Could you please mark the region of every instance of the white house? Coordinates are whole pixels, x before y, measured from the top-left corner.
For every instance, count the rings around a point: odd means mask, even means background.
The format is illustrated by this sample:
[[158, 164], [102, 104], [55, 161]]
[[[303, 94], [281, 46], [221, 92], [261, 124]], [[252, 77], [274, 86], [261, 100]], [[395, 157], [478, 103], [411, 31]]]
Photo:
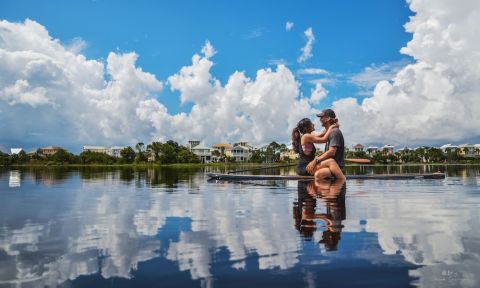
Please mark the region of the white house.
[[231, 151], [232, 153], [232, 157], [236, 160], [234, 161], [240, 162], [247, 161], [251, 158], [252, 154], [252, 149], [248, 147], [244, 146], [236, 145], [238, 146], [234, 146]]
[[387, 144], [385, 145], [381, 148], [381, 150], [383, 155], [390, 155], [394, 154], [394, 146]]
[[196, 140], [189, 140], [188, 143], [188, 148], [191, 152], [192, 150], [195, 146], [196, 146], [200, 144], [200, 141]]
[[372, 155], [378, 152], [379, 148], [376, 146], [368, 146], [366, 150], [369, 155]]
[[195, 145], [191, 150], [191, 152], [195, 154], [200, 159], [202, 163], [207, 163], [211, 162], [211, 149], [208, 147], [207, 147], [200, 145]]
[[447, 153], [447, 149], [450, 149], [451, 152], [455, 152], [458, 151], [459, 147], [456, 145], [448, 144], [444, 144], [446, 145], [442, 145], [440, 148], [445, 155]]
[[114, 146], [108, 147], [110, 146], [83, 146], [82, 150], [83, 152], [87, 151], [99, 153], [103, 153], [114, 157], [119, 157], [121, 156], [120, 153], [125, 147], [119, 146]]
[[458, 146], [459, 148], [458, 154], [463, 157], [470, 158], [476, 157], [476, 146], [473, 144], [462, 144]]

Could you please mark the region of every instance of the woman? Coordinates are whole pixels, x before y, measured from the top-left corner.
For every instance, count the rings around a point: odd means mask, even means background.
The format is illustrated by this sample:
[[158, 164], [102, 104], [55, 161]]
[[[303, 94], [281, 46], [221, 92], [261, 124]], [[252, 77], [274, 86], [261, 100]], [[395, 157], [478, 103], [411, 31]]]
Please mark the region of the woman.
[[[319, 135], [310, 134], [315, 130], [314, 124], [307, 117], [298, 122], [297, 126], [292, 130], [292, 145], [295, 152], [299, 154], [299, 161], [297, 167], [297, 174], [306, 176], [311, 175], [306, 169], [308, 164], [315, 159], [316, 148], [315, 148], [314, 143], [326, 143], [330, 135], [332, 129], [339, 127], [338, 122], [330, 126], [328, 130], [324, 131]], [[317, 164], [313, 174], [320, 178], [327, 178], [333, 176], [339, 179], [345, 179], [345, 177], [334, 159], [327, 159]]]

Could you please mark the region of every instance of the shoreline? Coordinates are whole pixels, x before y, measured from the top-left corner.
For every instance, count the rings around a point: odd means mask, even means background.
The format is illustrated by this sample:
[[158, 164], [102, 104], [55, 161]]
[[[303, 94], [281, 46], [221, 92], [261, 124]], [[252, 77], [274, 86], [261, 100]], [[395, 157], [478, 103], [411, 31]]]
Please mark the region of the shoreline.
[[[270, 167], [275, 168], [275, 166], [289, 165], [290, 163], [294, 167], [296, 163], [286, 162], [284, 163], [271, 163], [267, 164], [263, 163], [185, 163], [163, 164], [144, 163], [132, 164], [37, 164], [17, 164], [2, 166], [0, 168], [61, 168], [91, 168], [89, 167], [98, 168], [192, 168], [215, 167]], [[480, 163], [414, 163], [392, 164], [358, 164], [347, 164], [346, 167], [357, 167], [361, 166], [370, 167], [389, 167], [412, 166], [479, 166]]]

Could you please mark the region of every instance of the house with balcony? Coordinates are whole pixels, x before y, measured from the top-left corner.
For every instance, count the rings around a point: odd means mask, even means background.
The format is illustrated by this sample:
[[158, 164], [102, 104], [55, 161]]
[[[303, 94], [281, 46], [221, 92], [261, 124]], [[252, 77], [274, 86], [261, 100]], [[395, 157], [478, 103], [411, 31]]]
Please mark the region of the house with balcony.
[[201, 161], [203, 163], [210, 163], [212, 159], [212, 153], [210, 148], [208, 147], [203, 146], [199, 144], [198, 144], [191, 149], [191, 152], [195, 154]]
[[473, 144], [462, 144], [460, 145], [459, 146], [458, 155], [465, 158], [475, 158], [477, 154], [476, 148], [478, 148]]
[[364, 146], [360, 144], [357, 144], [352, 147], [354, 152], [363, 152], [365, 148]]
[[212, 155], [212, 161], [215, 162], [224, 162], [226, 157], [233, 157], [232, 154], [232, 147], [230, 144], [226, 143], [217, 143], [219, 144], [214, 144], [211, 149]]
[[383, 146], [380, 150], [382, 154], [382, 155], [386, 156], [389, 155], [393, 155], [394, 153], [394, 146], [387, 144]]
[[238, 146], [234, 146], [231, 151], [232, 155], [236, 162], [242, 162], [247, 161], [251, 158], [252, 154], [252, 149], [248, 147], [244, 146], [236, 145]]
[[119, 158], [121, 157], [121, 151], [127, 147], [121, 146], [110, 146], [107, 152], [108, 155]]
[[39, 148], [38, 150], [42, 155], [47, 156], [53, 155], [60, 151], [61, 150], [66, 150], [62, 148], [57, 146], [46, 146], [48, 147]]

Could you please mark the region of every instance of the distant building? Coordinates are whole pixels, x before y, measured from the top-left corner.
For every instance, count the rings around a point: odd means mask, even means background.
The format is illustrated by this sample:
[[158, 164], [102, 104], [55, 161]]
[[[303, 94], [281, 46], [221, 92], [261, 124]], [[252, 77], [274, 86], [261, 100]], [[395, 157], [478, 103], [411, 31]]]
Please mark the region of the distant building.
[[408, 147], [404, 147], [397, 150], [398, 153], [407, 153], [413, 149], [409, 149]]
[[363, 152], [365, 147], [364, 146], [360, 144], [357, 144], [353, 146], [353, 150], [356, 152]]
[[21, 148], [11, 148], [10, 151], [11, 151], [11, 155], [15, 155], [18, 154], [24, 150]]
[[62, 150], [66, 150], [62, 148], [57, 146], [46, 146], [48, 147], [39, 148], [38, 150], [42, 155], [47, 156], [53, 155]]
[[196, 146], [200, 144], [200, 141], [196, 140], [189, 140], [188, 143], [188, 148], [191, 152], [192, 150], [195, 146]]
[[126, 148], [122, 146], [111, 146], [109, 150], [110, 151], [106, 153], [110, 155], [110, 156], [117, 157], [117, 158], [121, 157], [121, 151]]
[[386, 156], [389, 155], [393, 155], [394, 153], [394, 146], [387, 144], [385, 145], [380, 149], [382, 154], [382, 155]]
[[232, 153], [232, 157], [236, 160], [234, 161], [240, 162], [247, 161], [251, 158], [252, 154], [252, 150], [250, 147], [237, 145], [238, 146], [234, 146], [231, 151]]
[[217, 151], [222, 155], [223, 155], [227, 156], [232, 157], [232, 151], [231, 153], [232, 147], [230, 144], [226, 143], [220, 143], [218, 144], [214, 144], [212, 147], [212, 151]]
[[369, 146], [368, 148], [367, 146], [366, 152], [370, 155], [372, 155], [378, 152], [379, 150], [380, 149], [376, 146]]
[[293, 150], [289, 149], [289, 150], [282, 152], [281, 151], [280, 157], [282, 160], [293, 159], [298, 159], [300, 155]]
[[102, 153], [107, 154], [108, 150], [108, 147], [102, 146], [89, 146], [87, 145], [82, 147], [82, 152], [91, 152]]
[[446, 145], [442, 145], [440, 148], [445, 155], [449, 149], [452, 152], [457, 152], [459, 149], [460, 148], [456, 145], [448, 144], [444, 144]]
[[198, 144], [199, 145], [195, 145], [191, 150], [191, 152], [195, 154], [200, 159], [202, 163], [207, 163], [211, 162], [211, 156], [212, 158], [211, 150], [209, 147], [205, 147]]
[[474, 145], [476, 149], [476, 157], [479, 158], [480, 158], [480, 144], [476, 144]]
[[122, 150], [126, 147], [120, 146], [83, 146], [82, 148], [82, 152], [91, 151], [89, 152], [103, 153], [117, 158], [121, 157], [121, 150]]
[[466, 158], [472, 158], [476, 157], [477, 151], [476, 153], [476, 148], [474, 144], [462, 144], [457, 147], [459, 147], [458, 154], [459, 155]]

